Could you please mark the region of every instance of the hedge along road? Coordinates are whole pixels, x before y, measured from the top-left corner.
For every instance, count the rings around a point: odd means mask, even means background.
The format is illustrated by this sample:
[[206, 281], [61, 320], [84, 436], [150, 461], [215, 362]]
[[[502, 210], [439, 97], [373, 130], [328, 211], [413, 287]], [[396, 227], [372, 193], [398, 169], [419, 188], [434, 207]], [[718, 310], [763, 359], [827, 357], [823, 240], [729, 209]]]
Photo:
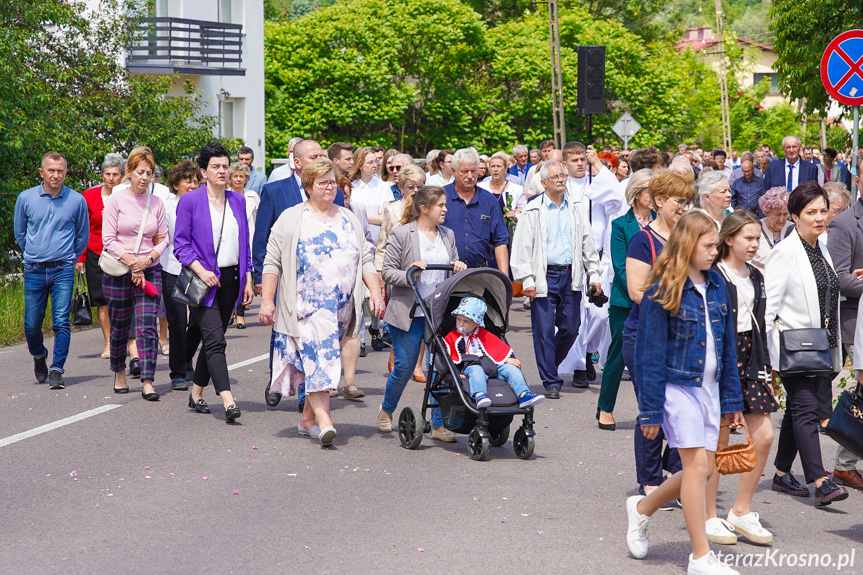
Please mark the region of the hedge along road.
[[[594, 418], [598, 383], [583, 391], [565, 386], [561, 400], [542, 403], [536, 412], [537, 452], [530, 461], [516, 459], [510, 443], [492, 450], [488, 462], [473, 462], [466, 455], [466, 436], [447, 446], [426, 438], [415, 452], [400, 448], [397, 435], [376, 432], [375, 420], [386, 377], [387, 353], [372, 352], [360, 361], [356, 384], [367, 393], [364, 401], [331, 400], [338, 436], [334, 449], [322, 449], [315, 441], [297, 436], [296, 399], [286, 397], [275, 409], [264, 405], [269, 329], [259, 325], [253, 308], [245, 331], [228, 330], [228, 357], [235, 396], [243, 413], [238, 425], [227, 426], [212, 388], [204, 392], [214, 414], [197, 416], [187, 408], [188, 393], [168, 391], [167, 358], [159, 357], [156, 386], [162, 397], [156, 404], [141, 400], [138, 383], [127, 396], [114, 396], [99, 330], [73, 334], [65, 390], [51, 391], [34, 381], [31, 358], [23, 345], [0, 350], [2, 395], [0, 403], [0, 492], [4, 493], [0, 537], [5, 543], [0, 573], [276, 573], [296, 570], [323, 573], [401, 572], [512, 573], [682, 573], [690, 551], [680, 510], [658, 513], [650, 527], [651, 552], [643, 562], [629, 558], [625, 542], [624, 498], [636, 491], [632, 439], [636, 406], [629, 382], [622, 383], [616, 412], [618, 431], [598, 431]], [[752, 506], [776, 537], [770, 552], [829, 554], [835, 559], [861, 545], [863, 498], [855, 491], [847, 501], [819, 510], [812, 502], [769, 491], [770, 463]], [[531, 389], [540, 388], [532, 351], [528, 314], [519, 303], [512, 308], [510, 342], [521, 360]], [[725, 478], [720, 482], [719, 509], [723, 518], [734, 501], [737, 478]], [[399, 407], [420, 405], [422, 385], [410, 382]], [[739, 554], [762, 553], [766, 550], [742, 541], [734, 547], [712, 546], [714, 550]], [[842, 573], [863, 573], [863, 550], [857, 549], [854, 565], [845, 565]], [[831, 470], [835, 444], [822, 437], [825, 465]], [[741, 572], [787, 573], [789, 569], [770, 566]], [[779, 413], [773, 419], [778, 434]]]

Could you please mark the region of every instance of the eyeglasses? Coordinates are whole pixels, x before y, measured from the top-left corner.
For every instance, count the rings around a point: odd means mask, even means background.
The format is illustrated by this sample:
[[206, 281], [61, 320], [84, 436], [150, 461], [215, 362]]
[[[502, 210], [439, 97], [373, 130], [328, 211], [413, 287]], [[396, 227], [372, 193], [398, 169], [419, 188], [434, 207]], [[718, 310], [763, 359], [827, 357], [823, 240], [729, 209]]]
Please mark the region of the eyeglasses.
[[682, 198], [670, 198], [670, 200], [676, 203], [678, 210], [688, 211], [692, 206], [692, 202], [686, 200]]
[[563, 173], [556, 175], [551, 175], [547, 177], [547, 180], [552, 181], [564, 181], [568, 178], [567, 174]]
[[331, 181], [315, 182], [315, 186], [319, 189], [324, 189], [337, 188], [337, 182], [335, 181], [329, 180]]
[[404, 186], [406, 190], [415, 192], [422, 188], [424, 186], [421, 184], [416, 184], [418, 185], [410, 184], [409, 184]]

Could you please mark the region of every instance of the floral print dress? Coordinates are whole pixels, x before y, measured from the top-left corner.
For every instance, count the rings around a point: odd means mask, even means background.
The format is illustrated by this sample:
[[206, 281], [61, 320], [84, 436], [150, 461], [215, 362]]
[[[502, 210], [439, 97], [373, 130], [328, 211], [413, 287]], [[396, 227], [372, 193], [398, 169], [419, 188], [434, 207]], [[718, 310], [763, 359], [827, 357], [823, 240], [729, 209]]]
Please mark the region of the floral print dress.
[[300, 337], [296, 338], [280, 333], [275, 334], [273, 357], [271, 392], [293, 395], [301, 385], [305, 385], [305, 393], [311, 393], [337, 389], [341, 374], [340, 343], [353, 319], [353, 293], [359, 258], [359, 249], [353, 224], [342, 212], [332, 221], [315, 217], [306, 206], [303, 213], [297, 249], [297, 317]]

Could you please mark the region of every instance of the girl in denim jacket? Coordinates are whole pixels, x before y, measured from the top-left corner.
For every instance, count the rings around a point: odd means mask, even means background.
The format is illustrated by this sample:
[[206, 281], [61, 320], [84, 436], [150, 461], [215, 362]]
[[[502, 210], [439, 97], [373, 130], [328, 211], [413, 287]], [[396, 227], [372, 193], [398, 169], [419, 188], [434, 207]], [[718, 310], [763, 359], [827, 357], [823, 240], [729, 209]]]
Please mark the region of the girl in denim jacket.
[[627, 499], [628, 528], [627, 543], [635, 558], [645, 558], [648, 549], [647, 528], [651, 517], [661, 506], [680, 497], [693, 551], [689, 558], [688, 575], [738, 574], [735, 570], [721, 563], [709, 548], [706, 532], [706, 485], [709, 477], [716, 473], [715, 458], [722, 412], [735, 428], [742, 422], [743, 401], [737, 368], [736, 328], [732, 320], [725, 282], [720, 274], [710, 269], [717, 254], [718, 235], [715, 222], [700, 210], [682, 215], [672, 230], [670, 237], [651, 274], [641, 306], [635, 352], [641, 427], [646, 438], [655, 437], [661, 425], [670, 446], [678, 448], [683, 468], [648, 496], [633, 496]]

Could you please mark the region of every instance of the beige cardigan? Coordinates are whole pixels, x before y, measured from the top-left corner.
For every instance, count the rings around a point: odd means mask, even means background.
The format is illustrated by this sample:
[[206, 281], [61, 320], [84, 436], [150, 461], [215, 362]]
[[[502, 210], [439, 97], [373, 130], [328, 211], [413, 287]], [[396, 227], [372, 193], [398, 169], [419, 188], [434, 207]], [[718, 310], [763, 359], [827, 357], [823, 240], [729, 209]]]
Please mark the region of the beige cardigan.
[[[297, 250], [305, 204], [299, 204], [284, 211], [273, 226], [269, 238], [268, 245], [263, 267], [263, 274], [272, 274], [280, 276], [276, 309], [274, 331], [293, 337], [300, 337], [296, 315], [297, 301]], [[353, 298], [355, 314], [355, 318], [347, 336], [356, 337], [360, 328], [358, 319], [361, 315], [363, 298], [355, 295], [363, 293], [363, 274], [376, 274], [370, 250], [364, 249], [366, 242], [361, 223], [353, 213], [345, 208], [339, 206], [339, 211], [351, 221], [355, 231], [357, 244], [360, 248]]]
[[383, 268], [384, 255], [386, 250], [387, 242], [388, 237], [393, 228], [400, 226], [406, 207], [406, 197], [400, 200], [384, 204], [381, 211], [382, 221], [375, 251], [374, 264], [377, 271], [381, 272]]

